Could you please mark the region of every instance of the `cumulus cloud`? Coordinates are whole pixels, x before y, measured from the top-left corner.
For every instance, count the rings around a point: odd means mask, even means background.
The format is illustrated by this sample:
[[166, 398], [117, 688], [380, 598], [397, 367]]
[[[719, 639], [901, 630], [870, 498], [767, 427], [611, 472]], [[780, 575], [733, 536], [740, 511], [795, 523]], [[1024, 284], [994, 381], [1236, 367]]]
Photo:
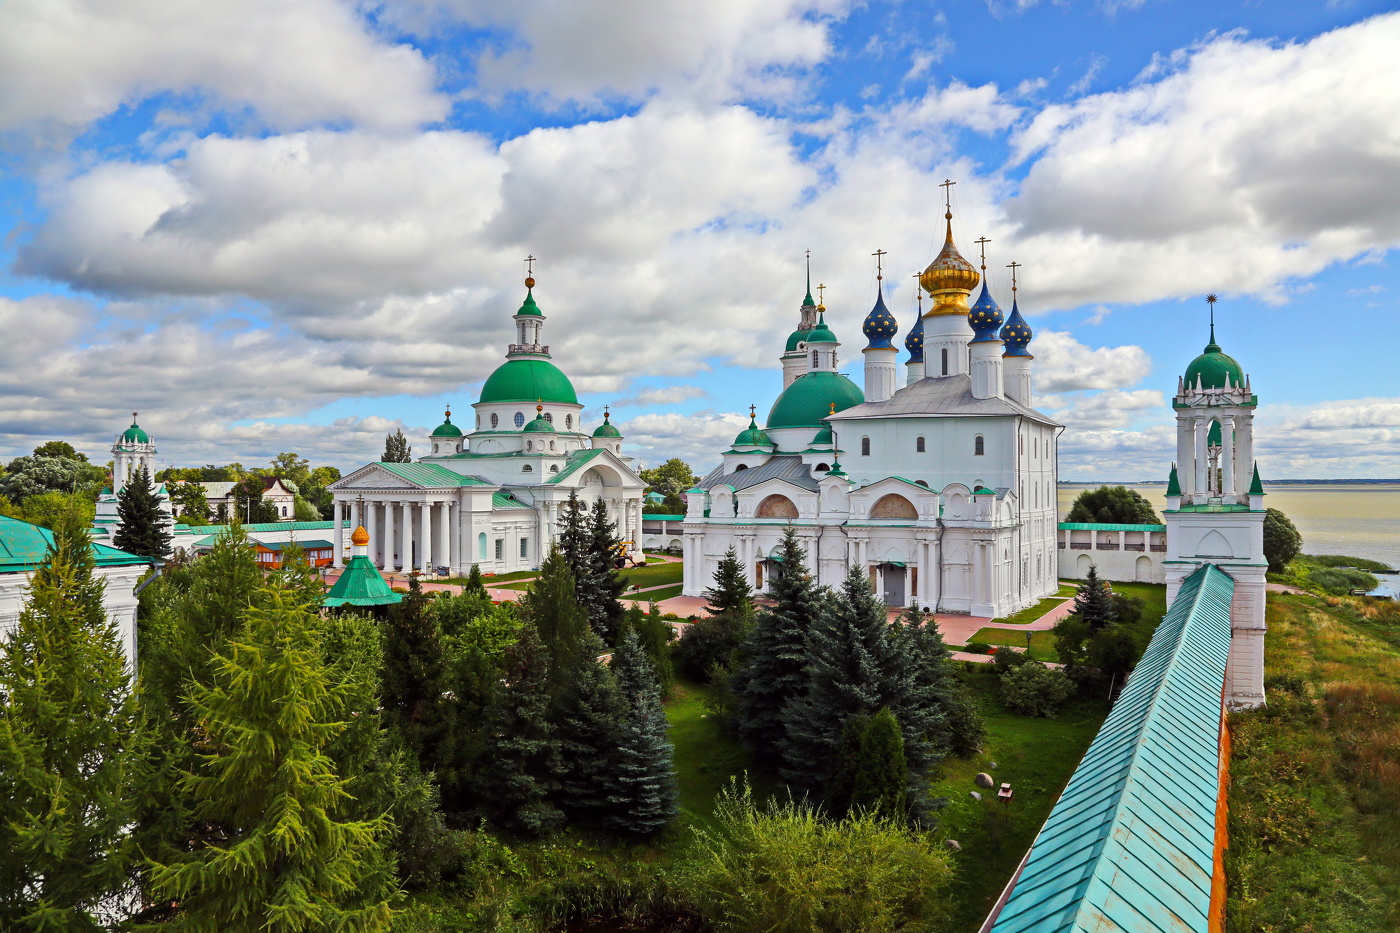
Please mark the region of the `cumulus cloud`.
[[666, 405], [672, 405], [691, 399], [704, 397], [707, 393], [701, 386], [690, 384], [682, 384], [670, 386], [645, 389], [631, 396], [619, 399], [612, 403], [615, 407], [636, 407]]
[[1144, 412], [1165, 411], [1167, 404], [1163, 394], [1156, 390], [1146, 390], [1126, 391], [1118, 389], [1109, 389], [1092, 395], [1079, 401], [1071, 407], [1053, 412], [1052, 417], [1069, 428], [1110, 429], [1125, 428]]
[[1066, 332], [1048, 331], [1036, 335], [1032, 347], [1036, 357], [1035, 378], [1036, 391], [1053, 394], [1092, 389], [1116, 389], [1136, 384], [1151, 371], [1151, 358], [1140, 346], [1131, 345], [1091, 349]]
[[282, 128], [324, 123], [352, 123], [386, 129], [406, 129], [444, 117], [448, 100], [434, 90], [435, 74], [426, 59], [411, 46], [387, 44], [369, 31], [353, 4], [336, 0], [126, 0], [120, 4], [94, 0], [11, 0], [0, 7], [0, 130], [58, 128], [70, 133], [122, 107], [164, 92], [205, 95], [221, 107], [238, 111], [250, 107], [265, 123]]
[[718, 453], [729, 446], [735, 436], [747, 426], [749, 420], [741, 415], [730, 413], [702, 412], [692, 415], [666, 414], [645, 414], [619, 424], [628, 449], [649, 467], [675, 456], [688, 461], [696, 473], [702, 476], [719, 462]]

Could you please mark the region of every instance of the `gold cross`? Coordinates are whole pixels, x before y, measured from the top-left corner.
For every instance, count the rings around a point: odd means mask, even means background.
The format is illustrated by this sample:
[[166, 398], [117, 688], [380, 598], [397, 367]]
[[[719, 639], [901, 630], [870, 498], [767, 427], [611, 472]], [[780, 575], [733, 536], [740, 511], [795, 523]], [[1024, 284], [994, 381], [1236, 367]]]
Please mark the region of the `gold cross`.
[[820, 283], [817, 287], [819, 294], [819, 304], [822, 304], [824, 307], [824, 290], [826, 286]]
[[1013, 261], [1006, 266], [1011, 269], [1013, 278], [1012, 287], [1014, 293], [1017, 289], [1017, 268], [1019, 268], [1021, 264]]
[[919, 283], [916, 287], [918, 301], [918, 305], [920, 310], [920, 317], [921, 315], [922, 286], [921, 283], [921, 273], [916, 273], [912, 275]]
[[527, 263], [527, 275], [533, 276], [533, 262], [538, 260], [532, 255], [528, 255], [525, 260]]
[[882, 257], [888, 253], [881, 249], [877, 249], [872, 255], [877, 258], [877, 280], [882, 280]]
[[985, 245], [991, 241], [984, 236], [974, 241], [975, 243], [979, 244], [981, 251], [981, 267], [984, 272], [986, 268]]
[[957, 183], [948, 179], [944, 179], [946, 180], [938, 186], [945, 188], [945, 207], [948, 212], [951, 212], [951, 187]]
[[752, 404], [750, 406], [751, 421], [756, 418], [756, 406]]

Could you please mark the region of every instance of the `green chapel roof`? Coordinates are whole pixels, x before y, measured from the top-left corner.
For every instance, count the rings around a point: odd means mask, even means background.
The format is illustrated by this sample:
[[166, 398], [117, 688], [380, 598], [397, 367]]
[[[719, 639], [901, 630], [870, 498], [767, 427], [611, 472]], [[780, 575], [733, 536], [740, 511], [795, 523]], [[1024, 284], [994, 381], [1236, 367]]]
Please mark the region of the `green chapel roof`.
[[1252, 496], [1257, 495], [1261, 496], [1265, 494], [1263, 489], [1258, 467], [1257, 460], [1254, 465], [1252, 481], [1247, 494]]
[[865, 402], [862, 390], [846, 376], [828, 371], [815, 371], [798, 376], [779, 396], [769, 413], [765, 427], [769, 429], [785, 427], [819, 427], [832, 412], [832, 404], [837, 412]]
[[445, 419], [443, 424], [439, 426], [432, 432], [431, 437], [461, 437], [463, 433], [460, 428], [453, 424], [450, 419], [451, 412], [449, 408], [445, 413]]
[[[14, 573], [31, 571], [37, 568], [53, 545], [54, 540], [53, 533], [47, 528], [7, 516], [0, 516], [0, 573]], [[95, 564], [99, 567], [152, 564], [149, 559], [102, 544], [91, 544]]]
[[366, 555], [355, 555], [347, 563], [342, 573], [323, 600], [323, 604], [328, 607], [353, 606], [365, 607], [398, 604], [402, 598], [401, 594], [395, 593]]

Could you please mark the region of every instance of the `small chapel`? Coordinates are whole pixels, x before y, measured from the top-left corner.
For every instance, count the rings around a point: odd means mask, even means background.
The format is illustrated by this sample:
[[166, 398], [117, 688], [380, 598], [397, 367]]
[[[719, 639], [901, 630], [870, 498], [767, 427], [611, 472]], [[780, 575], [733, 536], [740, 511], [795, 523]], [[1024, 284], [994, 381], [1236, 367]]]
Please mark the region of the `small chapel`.
[[334, 566], [344, 566], [342, 535], [346, 527], [367, 529], [367, 558], [375, 567], [390, 572], [449, 570], [452, 575], [466, 574], [474, 564], [487, 574], [536, 569], [553, 542], [571, 495], [590, 506], [603, 501], [622, 541], [625, 556], [641, 560], [643, 482], [623, 452], [624, 437], [607, 415], [589, 431], [571, 379], [552, 361], [549, 346], [541, 342], [546, 318], [533, 296], [534, 275], [525, 278], [526, 297], [513, 317], [516, 333], [503, 362], [484, 382], [468, 429], [453, 422], [450, 408], [428, 438], [428, 454], [415, 463], [373, 462], [356, 469], [328, 487], [334, 496]]
[[[786, 527], [796, 528], [808, 556], [808, 570], [820, 585], [837, 585], [853, 565], [867, 571], [877, 594], [889, 605], [992, 617], [1004, 617], [1057, 591], [1056, 443], [1061, 426], [1032, 406], [1032, 332], [1020, 311], [1013, 277], [1011, 314], [1005, 316], [985, 280], [985, 254], [980, 273], [955, 247], [949, 206], [944, 247], [919, 277], [921, 312], [907, 336], [904, 385], [898, 385], [897, 322], [883, 300], [882, 271], [877, 276], [877, 299], [861, 327], [865, 337], [863, 389], [840, 371], [840, 342], [827, 320], [827, 308], [811, 297], [810, 273], [797, 324], [780, 357], [784, 383], [761, 428], [752, 409], [750, 423], [719, 456], [720, 463], [686, 494], [684, 594], [701, 596], [728, 549], [734, 548], [754, 587], [763, 591], [783, 569], [776, 555]], [[921, 310], [925, 293], [932, 306]]]

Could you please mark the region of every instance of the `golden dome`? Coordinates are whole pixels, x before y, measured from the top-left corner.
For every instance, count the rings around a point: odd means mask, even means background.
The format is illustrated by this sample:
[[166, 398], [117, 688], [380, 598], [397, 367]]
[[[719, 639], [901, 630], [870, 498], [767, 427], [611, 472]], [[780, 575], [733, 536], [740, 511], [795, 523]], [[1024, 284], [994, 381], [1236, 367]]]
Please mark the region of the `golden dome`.
[[368, 545], [370, 538], [369, 534], [363, 526], [359, 526], [353, 531], [351, 537], [351, 542], [353, 546], [360, 547]]
[[961, 255], [954, 244], [951, 229], [951, 213], [946, 213], [947, 229], [944, 246], [936, 258], [929, 264], [920, 277], [920, 283], [925, 292], [934, 295], [942, 291], [956, 290], [968, 294], [979, 284], [981, 277], [974, 267]]

